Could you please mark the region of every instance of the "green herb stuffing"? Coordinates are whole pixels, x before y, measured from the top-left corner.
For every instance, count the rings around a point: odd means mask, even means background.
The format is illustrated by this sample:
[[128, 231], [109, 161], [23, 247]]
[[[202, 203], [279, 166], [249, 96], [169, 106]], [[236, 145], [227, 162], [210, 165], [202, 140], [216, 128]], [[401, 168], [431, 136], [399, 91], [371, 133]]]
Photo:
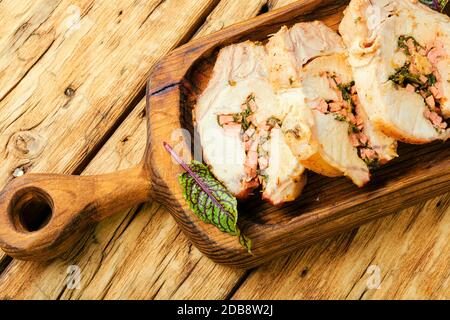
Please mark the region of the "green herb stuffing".
[[361, 131], [357, 126], [352, 123], [349, 123], [349, 129], [351, 133], [360, 133]]
[[414, 75], [409, 71], [410, 63], [406, 63], [403, 67], [396, 69], [395, 73], [388, 78], [396, 84], [404, 88], [405, 87], [409, 84], [422, 86], [423, 84], [420, 80], [418, 75]]
[[281, 127], [282, 125], [282, 121], [279, 119], [273, 116], [269, 118], [266, 123], [268, 123], [266, 124], [272, 127], [276, 127], [277, 125]]
[[355, 84], [354, 80], [349, 83], [345, 84], [337, 84], [336, 79], [335, 81], [335, 76], [332, 76], [332, 78], [335, 82], [339, 90], [341, 91], [343, 99], [348, 103], [351, 108], [352, 109], [347, 111], [354, 113], [355, 111], [355, 106], [352, 99], [352, 92], [351, 94], [352, 88]]
[[342, 93], [344, 100], [349, 101], [351, 101], [351, 89], [355, 84], [353, 80], [352, 82], [351, 82], [347, 84], [341, 84], [337, 85], [340, 90]]
[[[251, 123], [248, 118], [253, 113], [250, 106], [250, 103], [255, 101], [254, 95], [250, 95], [247, 99], [244, 105], [246, 106], [245, 110], [239, 113], [232, 114], [234, 124], [235, 123], [241, 124], [241, 126], [244, 133], [250, 127]], [[220, 119], [218, 115], [217, 119], [218, 123], [220, 123]]]
[[250, 109], [251, 108], [249, 108], [242, 112], [241, 116], [242, 120], [242, 128], [244, 132], [250, 127], [250, 123], [247, 118], [252, 113]]
[[[356, 111], [356, 106], [352, 98], [352, 89], [355, 84], [354, 80], [346, 84], [337, 84], [336, 80], [336, 76], [332, 75], [331, 77], [335, 82], [339, 90], [341, 91], [343, 99], [348, 103], [352, 110], [347, 110], [355, 115]], [[370, 160], [366, 158], [363, 158], [361, 153], [362, 149], [369, 148], [373, 150], [367, 142], [366, 144], [357, 147], [358, 152], [358, 156], [365, 162], [370, 169], [376, 168], [379, 164], [379, 159], [377, 158]], [[337, 121], [347, 122], [349, 127], [348, 132], [350, 134], [357, 134], [363, 132], [346, 117], [340, 114], [332, 113]], [[333, 101], [327, 101], [328, 104]]]
[[363, 160], [369, 168], [370, 169], [375, 169], [379, 167], [380, 166], [380, 162], [378, 158], [377, 158], [370, 160], [366, 158], [367, 159], [363, 159]]
[[407, 43], [409, 39], [413, 40], [414, 45], [416, 48], [421, 48], [421, 46], [414, 37], [402, 35], [402, 36], [399, 37], [398, 42], [398, 47], [403, 50], [405, 54], [409, 56], [410, 54]]
[[[407, 61], [402, 67], [396, 69], [394, 74], [389, 77], [389, 80], [393, 81], [397, 85], [405, 89], [409, 85], [414, 86], [415, 92], [421, 94], [424, 100], [428, 97], [432, 95], [430, 87], [434, 86], [437, 82], [436, 76], [433, 73], [420, 75], [421, 74], [414, 74], [410, 72], [411, 62]], [[417, 41], [416, 39], [410, 36], [401, 35], [398, 40], [398, 46], [407, 56], [411, 56], [406, 42], [412, 39], [417, 51], [417, 49], [423, 48]], [[437, 98], [435, 101], [436, 105], [436, 109], [440, 110], [440, 102]], [[442, 132], [442, 129], [436, 126], [434, 126], [438, 132]], [[426, 77], [427, 81], [422, 81], [421, 78], [422, 76]]]
[[344, 122], [348, 121], [346, 117], [340, 114], [334, 114], [334, 116], [336, 120]]
[[435, 75], [432, 73], [427, 76], [428, 78], [428, 85], [430, 86], [434, 86], [432, 85], [436, 84], [437, 80]]

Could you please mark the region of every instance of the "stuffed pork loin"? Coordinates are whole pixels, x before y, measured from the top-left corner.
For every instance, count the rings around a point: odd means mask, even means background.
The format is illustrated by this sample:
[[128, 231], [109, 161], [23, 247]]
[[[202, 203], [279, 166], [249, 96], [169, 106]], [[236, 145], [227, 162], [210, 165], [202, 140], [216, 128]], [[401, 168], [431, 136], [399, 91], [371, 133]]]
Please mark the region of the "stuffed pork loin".
[[450, 20], [447, 16], [434, 11], [416, 1], [408, 0], [389, 1], [385, 0], [352, 0], [340, 26], [340, 32], [349, 50], [349, 61], [353, 69], [357, 91], [369, 117], [374, 126], [390, 136], [405, 142], [418, 144], [449, 138], [450, 96], [450, 68], [449, 64], [450, 42]]
[[275, 205], [296, 199], [300, 194], [306, 182], [304, 168], [296, 159], [282, 137], [280, 126], [286, 112], [278, 103], [277, 95], [268, 80], [267, 59], [264, 47], [248, 41], [243, 43], [231, 45], [222, 49], [219, 54], [210, 80], [206, 89], [199, 98], [195, 110], [195, 119], [203, 150], [203, 157], [213, 173], [235, 196], [241, 199], [248, 197], [255, 189], [262, 187], [262, 197]]
[[323, 23], [317, 21], [310, 23], [298, 23], [289, 29], [284, 25], [279, 32], [272, 36], [266, 46], [268, 52], [269, 58], [268, 62], [269, 66], [269, 78], [271, 83], [275, 90], [286, 89], [297, 86], [300, 82], [301, 68], [313, 58], [339, 52], [344, 52], [344, 46], [340, 37]]
[[388, 161], [396, 156], [396, 142], [379, 131], [374, 129], [366, 115], [364, 108], [360, 104], [354, 83], [351, 68], [347, 61], [345, 50], [342, 40], [337, 34], [320, 22], [296, 24], [292, 29], [284, 28], [271, 38], [267, 46], [268, 50], [271, 79], [274, 86], [285, 90], [279, 96], [280, 103], [289, 110], [282, 127], [286, 142], [302, 164], [307, 168], [320, 174], [332, 177], [346, 175], [358, 186], [363, 186], [370, 180], [369, 167]]

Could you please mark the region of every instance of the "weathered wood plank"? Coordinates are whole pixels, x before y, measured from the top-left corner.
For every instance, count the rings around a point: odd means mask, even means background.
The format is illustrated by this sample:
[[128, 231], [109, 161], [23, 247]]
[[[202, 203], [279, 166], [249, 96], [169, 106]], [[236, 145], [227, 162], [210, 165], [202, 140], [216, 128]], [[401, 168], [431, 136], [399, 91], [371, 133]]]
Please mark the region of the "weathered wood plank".
[[0, 100], [4, 98], [18, 83], [28, 71], [39, 59], [53, 43], [56, 31], [55, 27], [61, 24], [61, 20], [64, 16], [61, 11], [61, 7], [57, 1], [48, 1], [44, 2], [36, 1], [1, 1], [0, 6], [0, 42]]
[[[142, 208], [135, 208], [111, 218], [101, 223], [65, 258], [61, 258], [49, 263], [37, 263], [14, 260], [0, 278], [0, 298], [69, 299], [134, 298], [167, 298], [176, 296], [204, 298], [225, 297], [243, 272], [218, 266], [204, 257], [186, 239], [169, 213], [158, 204], [154, 202], [146, 205]], [[133, 112], [89, 166], [84, 173], [91, 174], [126, 168], [138, 161], [145, 147], [145, 120], [142, 116], [143, 102]], [[74, 290], [67, 288], [68, 275], [67, 270], [72, 265], [78, 266], [81, 271], [81, 290]], [[203, 283], [210, 283], [221, 289], [212, 291]]]
[[294, 2], [296, 0], [269, 0], [267, 4], [269, 9], [270, 10], [284, 6]]
[[212, 13], [207, 19], [204, 25], [198, 30], [193, 39], [201, 37], [213, 33], [233, 24], [258, 15], [262, 7], [268, 2], [265, 0], [256, 0], [246, 1], [245, 6], [242, 2], [229, 0], [222, 0]]
[[[308, 185], [299, 200], [278, 209], [255, 199], [242, 205], [240, 215], [244, 233], [254, 241], [253, 255], [249, 255], [233, 240], [213, 226], [202, 223], [185, 204], [175, 175], [184, 171], [172, 161], [160, 143], [182, 127], [190, 127], [190, 108], [206, 85], [213, 66], [209, 54], [214, 46], [250, 37], [261, 41], [280, 27], [280, 23], [293, 23], [299, 14], [312, 10], [305, 19], [320, 19], [323, 15], [335, 17], [334, 23], [339, 23], [339, 15], [334, 12], [342, 13], [344, 1], [325, 1], [311, 0], [299, 2], [281, 11], [252, 20], [248, 23], [236, 25], [210, 37], [193, 42], [176, 50], [159, 64], [152, 77], [150, 121], [150, 146], [145, 157], [152, 165], [151, 173], [154, 189], [159, 201], [168, 207], [185, 233], [204, 254], [217, 262], [232, 266], [252, 267], [274, 257], [278, 257], [291, 253], [293, 249], [305, 246], [359, 226], [372, 220], [401, 210], [425, 200], [450, 192], [450, 151], [442, 144], [430, 144], [422, 147], [401, 145], [399, 158], [373, 173], [373, 181], [367, 188], [359, 190], [344, 179], [330, 180], [310, 173], [308, 180]], [[314, 5], [328, 3], [326, 10], [313, 10]], [[182, 88], [172, 85], [181, 82]], [[201, 56], [200, 61], [192, 61]]]
[[[374, 222], [360, 228], [297, 252], [288, 257], [277, 260], [252, 272], [233, 297], [233, 299], [333, 299], [345, 298], [356, 299], [387, 299], [391, 298], [402, 299], [414, 299], [443, 298], [450, 299], [450, 247], [448, 243], [450, 231], [450, 195], [446, 195], [408, 209], [397, 214]], [[381, 286], [379, 290], [367, 289], [367, 281], [376, 280], [376, 274], [371, 276], [367, 269], [372, 265], [377, 265], [381, 272]], [[268, 0], [269, 9], [291, 3], [293, 0]]]
[[[344, 297], [351, 298], [400, 298], [404, 297], [413, 298], [446, 297], [449, 279], [448, 264], [450, 253], [448, 246], [445, 241], [448, 237], [448, 219], [443, 219], [442, 216], [449, 217], [449, 195], [447, 195], [409, 209], [396, 215], [396, 219], [389, 218], [370, 224], [352, 232], [336, 238], [339, 240], [331, 240], [300, 252], [306, 251], [317, 257], [316, 263], [323, 268], [316, 273], [310, 285], [312, 294], [303, 296], [307, 298], [315, 298], [319, 297], [334, 298]], [[283, 279], [285, 260], [281, 259], [267, 267], [253, 271], [250, 279], [257, 278], [252, 282], [255, 286], [247, 288], [245, 283], [238, 292], [236, 298], [249, 299], [264, 286], [267, 293], [263, 298], [291, 298], [296, 296], [288, 294], [276, 295], [271, 294], [272, 288], [278, 286], [279, 277]], [[381, 282], [389, 280], [389, 286], [382, 290], [383, 286], [373, 294], [373, 290], [365, 291], [368, 276], [361, 278], [361, 274], [365, 274], [368, 264], [364, 265], [365, 259], [359, 269], [355, 268], [357, 276], [349, 278], [349, 274], [355, 274], [352, 268], [359, 257], [379, 252], [375, 257], [381, 270]], [[331, 271], [325, 280], [321, 280], [322, 274], [334, 259], [334, 256], [321, 258], [323, 251], [327, 252], [333, 250], [333, 246], [337, 249], [333, 252], [342, 252], [342, 258], [347, 264], [335, 280], [336, 272]], [[324, 290], [322, 296], [313, 294], [318, 283], [333, 281], [334, 287], [338, 287], [346, 279], [351, 279], [339, 289], [346, 295], [342, 295], [330, 286]], [[289, 283], [295, 292], [302, 288], [294, 277], [281, 281], [289, 288]], [[346, 253], [353, 237], [358, 237], [358, 241], [353, 249], [356, 253], [347, 257]], [[436, 253], [428, 259], [417, 259], [415, 252], [427, 253], [431, 250]], [[267, 273], [277, 275], [272, 283], [268, 284], [264, 281]], [[429, 236], [422, 230], [431, 230], [436, 231], [429, 237], [435, 239], [429, 242], [423, 240]], [[417, 269], [411, 268], [411, 264], [420, 264], [423, 271], [417, 275]], [[287, 4], [288, 1], [276, 1], [268, 7]], [[293, 265], [298, 265], [296, 258], [299, 254], [295, 254], [287, 261], [294, 260]], [[335, 271], [339, 268], [342, 262], [333, 264]], [[301, 268], [301, 273], [304, 278], [308, 272]], [[397, 242], [397, 248], [391, 248], [391, 242]], [[396, 259], [399, 254], [403, 257], [400, 262]], [[433, 209], [436, 203], [440, 203], [438, 207]], [[410, 271], [402, 275], [404, 269]], [[422, 219], [415, 219], [419, 214]], [[396, 241], [401, 236], [402, 242]], [[384, 280], [383, 275], [390, 275]], [[338, 241], [342, 239], [349, 241]], [[435, 280], [430, 281], [430, 277]], [[436, 214], [439, 218], [435, 219]], [[371, 242], [376, 237], [373, 243]]]
[[450, 293], [450, 206], [450, 195], [445, 195], [392, 216], [384, 218], [342, 235], [300, 251], [290, 256], [273, 262], [253, 272], [235, 294], [232, 299], [450, 299]]
[[[43, 10], [55, 15], [59, 19], [32, 19], [52, 1], [42, 0], [29, 7], [18, 8], [20, 12], [28, 10], [29, 29], [41, 30], [30, 34], [38, 38], [26, 46], [26, 52], [41, 51], [41, 43], [51, 36], [51, 43], [26, 72], [27, 65], [18, 66], [19, 74], [14, 74], [14, 66], [1, 73], [1, 83], [11, 87], [0, 101], [0, 156], [2, 160], [0, 171], [0, 186], [12, 178], [14, 172], [40, 172], [71, 173], [82, 167], [89, 160], [116, 125], [129, 112], [130, 104], [143, 89], [151, 67], [165, 54], [195, 32], [202, 21], [217, 4], [217, 0], [204, 0], [189, 2], [177, 0], [123, 1], [119, 2], [105, 1], [79, 1], [75, 3], [65, 0], [58, 2], [57, 7]], [[14, 51], [16, 40], [14, 36], [2, 37], [1, 48], [10, 47], [12, 52], [4, 59], [21, 59], [21, 50]], [[4, 0], [1, 4], [9, 7], [17, 2]], [[21, 81], [2, 82], [10, 76]], [[18, 20], [24, 20], [19, 14]]]
[[[216, 265], [200, 254], [181, 233], [175, 222], [168, 212], [155, 203], [150, 203], [141, 208], [136, 208], [118, 215], [98, 225], [80, 244], [69, 257], [48, 263], [35, 263], [14, 261], [0, 278], [0, 297], [31, 298], [54, 298], [59, 297], [64, 299], [91, 298], [225, 298], [245, 272], [223, 267]], [[112, 171], [129, 167], [138, 162], [142, 155], [145, 146], [146, 126], [143, 114], [144, 103], [142, 101], [119, 128], [82, 174], [92, 174]], [[263, 0], [249, 1], [245, 4], [245, 10], [233, 0], [221, 2], [212, 13], [198, 33], [197, 37], [257, 14], [264, 4]], [[78, 265], [82, 273], [81, 290], [71, 290], [66, 287], [68, 265]]]
[[[242, 274], [213, 264], [190, 246], [167, 212], [156, 204], [152, 203], [142, 208], [136, 208], [112, 218], [97, 226], [69, 257], [46, 264], [27, 263], [15, 261], [0, 279], [0, 297], [71, 298], [219, 298], [226, 297]], [[253, 272], [233, 298], [263, 297], [268, 298], [315, 298], [319, 297], [336, 298], [340, 297], [357, 298], [400, 297], [427, 298], [430, 292], [435, 291], [434, 297], [441, 297], [449, 286], [448, 261], [444, 255], [449, 252], [447, 241], [449, 237], [449, 197], [445, 196], [391, 217], [374, 222], [355, 231], [316, 245], [274, 262]], [[100, 173], [128, 167], [137, 162], [144, 146], [145, 122], [142, 113], [142, 102], [115, 133], [84, 173]], [[380, 266], [383, 279], [380, 290], [370, 290], [364, 293], [368, 276], [365, 271], [371, 264]], [[66, 288], [68, 264], [78, 264], [82, 271], [81, 290], [70, 290]], [[424, 233], [425, 228], [434, 232]]]

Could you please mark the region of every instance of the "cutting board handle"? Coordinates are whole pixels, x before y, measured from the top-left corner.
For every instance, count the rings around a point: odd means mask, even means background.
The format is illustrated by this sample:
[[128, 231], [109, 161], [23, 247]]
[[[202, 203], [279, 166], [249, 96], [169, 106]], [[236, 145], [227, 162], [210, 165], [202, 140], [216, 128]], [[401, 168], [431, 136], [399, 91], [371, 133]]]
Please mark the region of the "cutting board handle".
[[142, 163], [130, 169], [109, 174], [94, 176], [78, 176], [47, 174], [28, 174], [13, 180], [3, 191], [0, 195], [0, 245], [7, 254], [13, 257], [26, 260], [47, 260], [60, 255], [69, 250], [81, 236], [84, 229], [94, 222], [100, 221], [112, 215], [133, 205], [145, 202], [151, 197], [151, 183], [145, 168]]

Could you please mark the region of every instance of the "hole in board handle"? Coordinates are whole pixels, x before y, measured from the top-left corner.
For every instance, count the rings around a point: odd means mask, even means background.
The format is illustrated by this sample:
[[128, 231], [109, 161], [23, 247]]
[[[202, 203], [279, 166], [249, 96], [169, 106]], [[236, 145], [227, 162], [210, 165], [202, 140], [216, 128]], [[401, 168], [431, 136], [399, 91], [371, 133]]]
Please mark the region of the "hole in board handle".
[[24, 232], [33, 232], [38, 231], [45, 227], [51, 220], [53, 212], [53, 203], [49, 195], [41, 189], [37, 188], [28, 188], [19, 191], [14, 195], [9, 209], [9, 213], [17, 230]]

